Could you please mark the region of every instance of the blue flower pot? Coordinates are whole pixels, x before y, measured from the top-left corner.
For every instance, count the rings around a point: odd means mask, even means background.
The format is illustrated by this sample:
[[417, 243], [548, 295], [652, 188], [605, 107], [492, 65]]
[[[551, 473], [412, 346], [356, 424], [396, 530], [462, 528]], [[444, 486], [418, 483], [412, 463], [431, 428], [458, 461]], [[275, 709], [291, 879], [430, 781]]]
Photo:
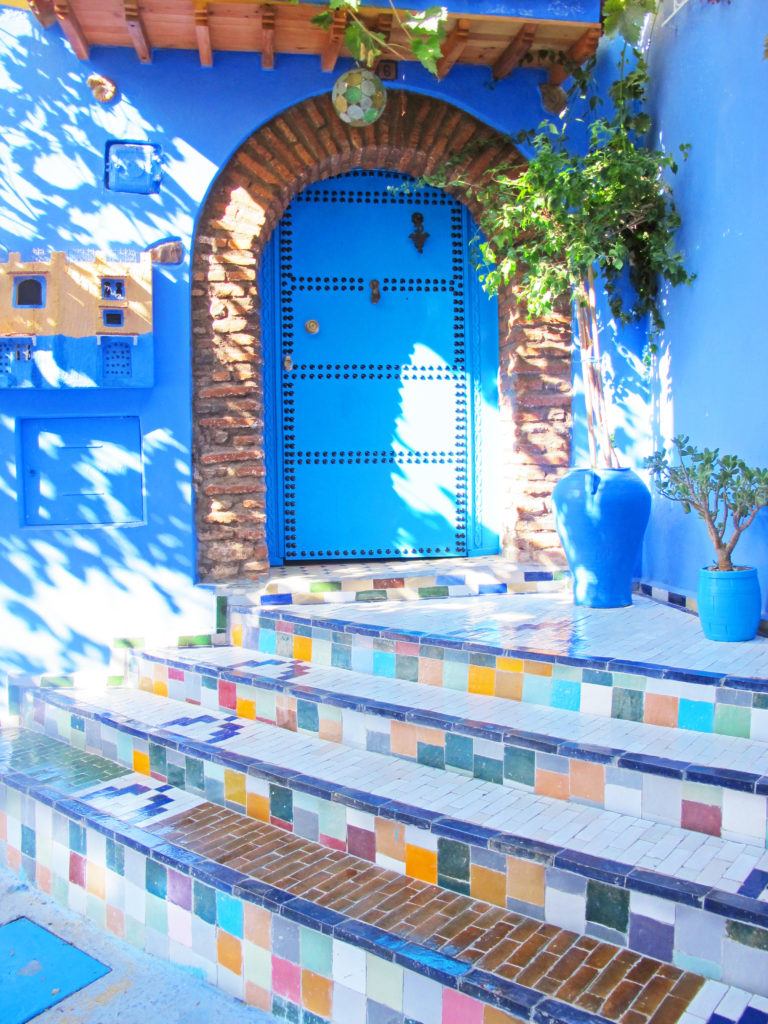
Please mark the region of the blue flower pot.
[[573, 577], [574, 603], [594, 607], [620, 607], [632, 604], [632, 582], [650, 512], [651, 498], [648, 488], [634, 472], [628, 469], [577, 469], [569, 472], [554, 488], [553, 499], [555, 524]]
[[710, 568], [700, 569], [697, 593], [698, 610], [703, 631], [708, 639], [728, 642], [747, 641], [753, 639], [757, 632], [760, 620], [761, 606], [761, 594], [756, 568], [739, 567], [733, 571], [720, 571]]

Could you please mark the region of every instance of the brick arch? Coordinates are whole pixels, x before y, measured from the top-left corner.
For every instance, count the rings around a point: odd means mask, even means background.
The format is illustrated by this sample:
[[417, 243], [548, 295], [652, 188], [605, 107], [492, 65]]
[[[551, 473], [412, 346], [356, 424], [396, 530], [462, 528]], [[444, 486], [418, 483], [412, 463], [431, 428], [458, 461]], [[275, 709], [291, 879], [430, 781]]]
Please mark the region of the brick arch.
[[[199, 580], [208, 581], [256, 578], [268, 568], [259, 280], [258, 271], [263, 248], [293, 196], [310, 184], [357, 167], [396, 170], [417, 176], [430, 172], [453, 153], [466, 152], [469, 143], [492, 140], [494, 147], [481, 146], [458, 167], [467, 181], [478, 182], [484, 169], [502, 154], [521, 164], [524, 160], [507, 139], [465, 112], [436, 98], [392, 91], [384, 114], [376, 124], [360, 131], [348, 128], [335, 115], [327, 95], [308, 99], [284, 111], [247, 138], [221, 171], [202, 210], [194, 243], [192, 297], [193, 460]], [[548, 508], [551, 490], [570, 457], [570, 323], [567, 315], [531, 324], [522, 319], [512, 286], [500, 293], [500, 389], [502, 544], [506, 556], [534, 562], [560, 564], [561, 557]], [[478, 210], [471, 196], [455, 193], [472, 210]]]

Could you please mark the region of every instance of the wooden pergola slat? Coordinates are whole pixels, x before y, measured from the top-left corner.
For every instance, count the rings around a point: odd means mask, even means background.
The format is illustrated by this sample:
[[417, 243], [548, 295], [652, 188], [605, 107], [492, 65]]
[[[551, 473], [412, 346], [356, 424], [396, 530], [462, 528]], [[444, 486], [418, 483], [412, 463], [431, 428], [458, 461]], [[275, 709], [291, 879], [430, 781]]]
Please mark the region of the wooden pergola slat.
[[[596, 52], [602, 33], [601, 28], [589, 28], [566, 52], [566, 56], [576, 64], [581, 64], [590, 59]], [[554, 64], [549, 71], [549, 83], [555, 85], [561, 85], [568, 77], [570, 73], [564, 65]]]
[[53, 0], [27, 0], [28, 6], [39, 22], [43, 27], [47, 28], [56, 22], [56, 14], [54, 8]]
[[437, 77], [441, 79], [446, 76], [458, 61], [466, 46], [469, 39], [471, 24], [469, 20], [460, 18], [445, 40], [441, 49], [442, 57], [437, 63]]
[[210, 34], [208, 5], [207, 0], [195, 0], [195, 30], [201, 66], [209, 67], [213, 65], [213, 54]]
[[269, 70], [274, 69], [276, 14], [274, 7], [267, 5], [262, 8], [261, 15], [262, 46], [261, 55], [261, 63], [262, 69]]
[[69, 0], [54, 0], [54, 10], [56, 18], [77, 57], [82, 60], [87, 60], [90, 52], [90, 47], [73, 10], [71, 10]]
[[344, 34], [346, 26], [347, 16], [345, 12], [338, 10], [334, 12], [332, 24], [321, 52], [321, 69], [325, 72], [333, 71], [341, 52], [344, 40]]
[[152, 57], [152, 50], [139, 7], [138, 0], [124, 0], [123, 5], [125, 21], [131, 40], [139, 60], [143, 63], [151, 63]]
[[493, 76], [495, 80], [500, 80], [509, 75], [521, 62], [530, 49], [537, 32], [537, 25], [526, 23], [518, 32], [493, 65]]

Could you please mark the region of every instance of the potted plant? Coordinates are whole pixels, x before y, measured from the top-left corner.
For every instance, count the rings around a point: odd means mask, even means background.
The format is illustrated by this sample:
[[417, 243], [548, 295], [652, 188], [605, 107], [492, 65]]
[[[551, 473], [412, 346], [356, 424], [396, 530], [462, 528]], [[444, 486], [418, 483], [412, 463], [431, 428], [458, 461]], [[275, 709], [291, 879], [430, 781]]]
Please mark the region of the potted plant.
[[[571, 116], [556, 124], [549, 120], [514, 141], [528, 143], [534, 153], [526, 166], [492, 166], [478, 188], [448, 175], [441, 181], [430, 177], [430, 183], [460, 185], [478, 200], [480, 226], [488, 240], [482, 248], [489, 269], [481, 271], [481, 279], [489, 292], [512, 280], [532, 319], [553, 314], [565, 293], [573, 299], [582, 372], [591, 467], [572, 470], [553, 489], [555, 522], [573, 575], [575, 603], [599, 607], [613, 607], [631, 604], [632, 580], [650, 510], [650, 495], [643, 481], [629, 469], [622, 469], [613, 446], [602, 371], [597, 294], [599, 284], [604, 289], [613, 317], [622, 324], [648, 317], [656, 330], [664, 326], [658, 299], [661, 280], [675, 285], [692, 280], [675, 248], [675, 234], [680, 222], [666, 178], [678, 170], [674, 157], [644, 143], [651, 122], [642, 109], [648, 82], [647, 66], [640, 52], [625, 42], [619, 61], [619, 78], [609, 87], [612, 114], [596, 114], [598, 99], [587, 95], [584, 78], [573, 68], [586, 110], [584, 117]], [[587, 131], [587, 144], [581, 150], [568, 138], [571, 127]]]
[[680, 464], [672, 465], [666, 452], [658, 451], [644, 462], [655, 480], [659, 495], [681, 504], [685, 513], [696, 512], [704, 522], [715, 550], [716, 564], [700, 569], [697, 593], [698, 608], [704, 634], [710, 639], [721, 641], [751, 640], [755, 635], [760, 622], [761, 596], [756, 569], [732, 564], [733, 550], [744, 532], [754, 521], [760, 509], [768, 507], [768, 470], [751, 468], [739, 457], [720, 454], [720, 449], [698, 449], [690, 444], [687, 435], [677, 435], [672, 442]]

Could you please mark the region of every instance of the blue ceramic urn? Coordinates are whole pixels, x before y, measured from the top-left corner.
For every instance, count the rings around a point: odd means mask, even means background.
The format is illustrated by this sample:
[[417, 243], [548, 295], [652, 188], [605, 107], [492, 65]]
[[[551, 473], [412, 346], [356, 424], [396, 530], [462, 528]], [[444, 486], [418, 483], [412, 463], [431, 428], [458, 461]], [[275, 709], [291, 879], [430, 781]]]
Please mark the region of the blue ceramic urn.
[[642, 480], [630, 469], [601, 469], [573, 469], [557, 483], [553, 493], [555, 524], [572, 573], [574, 603], [594, 607], [619, 607], [631, 604], [632, 580], [637, 567], [643, 537], [649, 518], [651, 502], [650, 492]]

